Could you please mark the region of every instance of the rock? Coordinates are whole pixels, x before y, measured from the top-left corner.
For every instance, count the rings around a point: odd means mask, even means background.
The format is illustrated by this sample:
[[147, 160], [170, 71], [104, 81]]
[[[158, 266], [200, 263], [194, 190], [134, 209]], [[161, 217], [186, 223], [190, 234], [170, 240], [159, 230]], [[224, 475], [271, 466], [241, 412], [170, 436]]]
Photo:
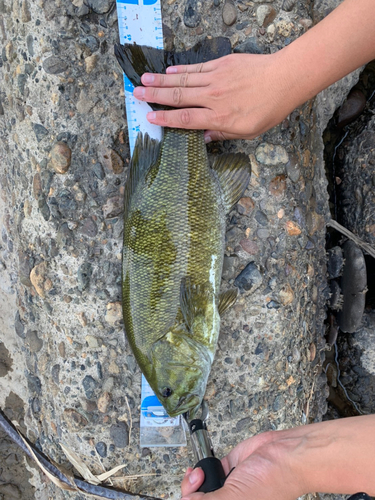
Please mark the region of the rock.
[[31, 20], [31, 16], [28, 2], [25, 0], [23, 0], [22, 4], [21, 17], [21, 21], [24, 23], [26, 23], [30, 21]]
[[50, 57], [44, 60], [43, 63], [43, 68], [46, 73], [55, 75], [58, 74], [62, 73], [68, 69], [68, 63], [56, 56], [50, 56]]
[[227, 0], [224, 5], [222, 13], [223, 22], [228, 26], [231, 26], [236, 22], [237, 18], [237, 11], [235, 6], [232, 2]]
[[80, 413], [74, 409], [72, 408], [66, 408], [63, 413], [63, 417], [67, 425], [69, 430], [72, 432], [77, 432], [81, 430], [88, 424], [88, 420]]
[[291, 154], [289, 159], [286, 165], [286, 172], [289, 179], [294, 183], [298, 181], [300, 177], [301, 173], [300, 172], [299, 163], [297, 157], [293, 154]]
[[28, 331], [25, 338], [25, 342], [26, 346], [30, 349], [31, 352], [38, 352], [42, 349], [43, 345], [43, 340], [42, 340], [37, 336], [37, 332], [35, 331]]
[[8, 500], [22, 500], [22, 496], [21, 492], [19, 488], [13, 484], [7, 483], [5, 483], [0, 485], [0, 494], [1, 498]]
[[42, 141], [49, 133], [47, 129], [43, 126], [41, 124], [33, 123], [32, 122], [32, 127], [36, 137], [38, 143]]
[[124, 162], [120, 155], [115, 151], [111, 149], [101, 149], [99, 153], [99, 159], [103, 166], [104, 166], [110, 171], [115, 174], [122, 174], [124, 167]]
[[27, 373], [27, 383], [29, 391], [33, 394], [35, 393], [39, 395], [41, 394], [41, 390], [42, 386], [39, 377], [36, 376], [31, 374], [32, 373]]
[[362, 91], [354, 88], [349, 94], [346, 100], [338, 110], [337, 119], [337, 127], [342, 128], [353, 121], [358, 118], [363, 111], [366, 105], [366, 98]]
[[125, 448], [129, 443], [129, 431], [128, 426], [125, 422], [121, 421], [116, 424], [112, 425], [110, 429], [110, 436], [114, 444], [117, 448]]
[[117, 324], [122, 321], [122, 306], [121, 302], [113, 302], [107, 304], [107, 310], [105, 318], [106, 322], [113, 326]]
[[286, 164], [289, 160], [287, 152], [283, 146], [265, 143], [261, 143], [257, 148], [255, 152], [256, 160], [265, 165], [272, 166], [280, 164]]
[[92, 265], [88, 262], [84, 262], [78, 269], [77, 275], [78, 283], [78, 287], [80, 291], [84, 291], [89, 285], [92, 273]]
[[234, 284], [240, 289], [241, 293], [245, 292], [252, 292], [261, 285], [263, 279], [261, 274], [254, 262], [250, 262], [240, 274], [236, 277]]
[[60, 375], [60, 365], [58, 364], [56, 364], [52, 367], [51, 372], [52, 378], [56, 385], [59, 385], [60, 381], [59, 377]]
[[86, 341], [88, 345], [88, 347], [95, 349], [96, 349], [102, 346], [102, 339], [99, 338], [92, 335], [87, 335], [85, 338]]
[[93, 54], [93, 55], [86, 57], [85, 60], [86, 73], [90, 74], [96, 67], [97, 66], [98, 56], [97, 54]]
[[112, 397], [110, 393], [109, 392], [105, 392], [99, 397], [97, 405], [98, 409], [101, 413], [106, 413], [108, 409], [108, 407], [111, 401]]
[[198, 0], [187, 0], [185, 7], [184, 14], [183, 18], [185, 26], [189, 27], [190, 28], [196, 28], [199, 24], [201, 20], [201, 15], [199, 11], [198, 2]]
[[290, 304], [293, 302], [294, 298], [294, 293], [290, 285], [288, 284], [287, 284], [280, 290], [279, 295], [279, 300], [281, 304], [285, 306]]
[[105, 174], [102, 165], [99, 163], [97, 163], [92, 166], [92, 170], [94, 174], [99, 180], [103, 180], [105, 178]]
[[84, 4], [86, 5], [96, 13], [99, 14], [104, 14], [108, 12], [110, 10], [111, 6], [114, 2], [114, 0], [84, 0]]
[[255, 241], [250, 240], [246, 238], [245, 238], [240, 241], [240, 245], [245, 252], [251, 255], [256, 255], [259, 251], [258, 245], [257, 245]]
[[101, 457], [104, 458], [107, 456], [107, 447], [106, 443], [102, 442], [98, 442], [95, 446], [96, 450]]
[[268, 218], [266, 214], [259, 210], [257, 210], [257, 212], [255, 214], [255, 218], [258, 223], [263, 226], [267, 226], [268, 224]]
[[94, 220], [90, 217], [88, 217], [83, 223], [79, 230], [81, 233], [91, 238], [93, 238], [97, 235], [98, 231], [97, 225]]
[[365, 305], [365, 298], [367, 287], [367, 278], [366, 265], [362, 250], [353, 242], [349, 240], [343, 246], [345, 265], [344, 263], [343, 272], [341, 280], [341, 287], [343, 298], [343, 303], [342, 308], [337, 317], [338, 324], [341, 330], [346, 333], [355, 333], [360, 327]]
[[57, 173], [61, 174], [65, 174], [68, 170], [71, 164], [71, 151], [67, 144], [63, 142], [58, 142], [54, 144], [54, 145], [51, 151], [51, 162], [52, 166]]
[[245, 417], [237, 422], [236, 426], [236, 430], [237, 432], [241, 432], [242, 430], [246, 429], [252, 425], [252, 418], [250, 417]]
[[282, 10], [287, 11], [285, 12], [290, 12], [293, 8], [296, 2], [296, 0], [284, 0], [282, 4]]
[[47, 271], [47, 266], [46, 262], [43, 261], [43, 262], [35, 266], [32, 270], [30, 274], [30, 280], [36, 291], [40, 297], [44, 298], [45, 296], [44, 284], [45, 280], [45, 275]]
[[301, 234], [301, 230], [297, 224], [290, 220], [285, 223], [285, 227], [288, 234], [288, 235], [293, 236], [297, 236]]
[[88, 36], [80, 36], [79, 39], [79, 44], [82, 45], [88, 49], [90, 53], [93, 53], [99, 50], [100, 45], [99, 41], [96, 37], [91, 35], [86, 35]]
[[119, 196], [115, 196], [108, 199], [106, 203], [105, 203], [102, 208], [104, 218], [112, 218], [116, 217], [122, 213], [124, 208], [123, 206], [124, 202], [124, 201], [123, 197]]
[[229, 280], [235, 277], [235, 269], [237, 265], [238, 261], [238, 258], [234, 256], [224, 256], [222, 275], [222, 279]]
[[265, 28], [272, 23], [276, 16], [276, 12], [274, 8], [268, 5], [262, 5], [257, 8], [256, 14], [257, 22], [259, 26]]
[[279, 175], [272, 180], [269, 185], [269, 190], [272, 195], [277, 196], [281, 196], [284, 194], [286, 187], [286, 176], [284, 175]]
[[264, 53], [264, 49], [262, 47], [258, 45], [258, 41], [256, 37], [251, 37], [244, 42], [236, 46], [234, 50], [235, 53], [241, 53], [258, 54], [262, 54]]
[[333, 310], [339, 310], [341, 309], [343, 304], [343, 300], [340, 287], [337, 281], [335, 280], [331, 280], [329, 284], [330, 288], [330, 292], [329, 307]]
[[98, 384], [96, 380], [92, 378], [89, 374], [83, 379], [82, 384], [87, 398], [90, 399], [94, 396], [94, 392]]
[[253, 200], [249, 197], [242, 197], [238, 202], [237, 207], [237, 211], [242, 215], [250, 215], [253, 210], [255, 206], [255, 204]]

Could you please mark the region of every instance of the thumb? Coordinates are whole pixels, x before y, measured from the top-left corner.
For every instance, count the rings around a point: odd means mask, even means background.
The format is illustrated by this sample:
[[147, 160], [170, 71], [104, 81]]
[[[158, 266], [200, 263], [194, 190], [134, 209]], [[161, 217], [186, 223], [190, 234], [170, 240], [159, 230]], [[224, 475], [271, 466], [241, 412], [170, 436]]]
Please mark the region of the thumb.
[[214, 130], [206, 130], [204, 134], [205, 142], [208, 143], [212, 141], [222, 141], [232, 139], [239, 139], [240, 137], [234, 134], [230, 134], [224, 133], [220, 131]]
[[213, 492], [209, 493], [193, 493], [185, 496], [180, 500], [203, 500], [203, 496], [205, 500], [235, 500], [248, 498], [248, 493], [249, 493], [246, 489], [242, 489], [242, 484], [237, 482], [237, 484], [229, 482], [225, 483], [223, 487]]

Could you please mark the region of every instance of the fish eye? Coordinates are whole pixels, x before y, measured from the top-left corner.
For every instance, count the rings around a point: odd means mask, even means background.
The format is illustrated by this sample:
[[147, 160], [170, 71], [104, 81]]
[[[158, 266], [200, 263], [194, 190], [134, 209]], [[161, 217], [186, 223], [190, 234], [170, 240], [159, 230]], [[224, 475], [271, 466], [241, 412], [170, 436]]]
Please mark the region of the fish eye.
[[168, 388], [169, 387], [164, 387], [161, 391], [161, 395], [166, 398], [170, 397], [171, 396], [173, 392], [172, 389]]

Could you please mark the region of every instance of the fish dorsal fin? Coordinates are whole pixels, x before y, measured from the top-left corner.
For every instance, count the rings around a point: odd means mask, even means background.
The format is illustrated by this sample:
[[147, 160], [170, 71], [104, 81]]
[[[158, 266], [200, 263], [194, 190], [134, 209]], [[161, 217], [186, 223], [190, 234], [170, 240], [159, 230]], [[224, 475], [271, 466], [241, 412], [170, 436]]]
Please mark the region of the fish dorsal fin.
[[[198, 43], [190, 49], [182, 52], [167, 51], [143, 45], [129, 44], [119, 45], [115, 45], [115, 55], [121, 67], [126, 75], [134, 86], [142, 86], [141, 77], [144, 72], [165, 74], [168, 66], [191, 64], [195, 64], [215, 59], [227, 55], [231, 53], [231, 44], [229, 39], [224, 37], [219, 37], [211, 39], [206, 39]], [[154, 103], [149, 103], [153, 110], [167, 109], [167, 106]]]
[[228, 213], [241, 197], [243, 194], [247, 186], [250, 179], [251, 167], [250, 161], [247, 155], [243, 153], [226, 153], [216, 158], [212, 167], [212, 169], [216, 172], [223, 195], [224, 206], [227, 213]]
[[184, 278], [181, 280], [180, 291], [180, 309], [184, 319], [188, 331], [190, 331], [193, 324], [194, 318], [199, 314], [204, 312], [205, 298], [207, 291], [206, 287], [203, 285], [196, 285], [191, 282], [188, 278]]
[[237, 288], [233, 288], [231, 289], [221, 293], [219, 297], [219, 303], [218, 308], [219, 314], [220, 316], [236, 302], [238, 294], [238, 290]]
[[129, 173], [125, 188], [124, 201], [124, 209], [125, 215], [127, 214], [131, 197], [141, 179], [143, 179], [148, 171], [156, 162], [159, 154], [160, 146], [160, 142], [154, 139], [151, 139], [147, 133], [143, 136], [140, 132], [137, 137], [131, 161]]

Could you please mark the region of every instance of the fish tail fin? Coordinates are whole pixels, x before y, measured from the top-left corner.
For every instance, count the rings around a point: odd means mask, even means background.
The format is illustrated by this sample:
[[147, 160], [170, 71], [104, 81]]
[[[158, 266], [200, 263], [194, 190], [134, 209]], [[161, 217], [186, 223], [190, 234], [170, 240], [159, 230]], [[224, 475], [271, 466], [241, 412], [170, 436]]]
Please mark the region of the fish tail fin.
[[[197, 43], [195, 46], [188, 50], [180, 52], [167, 51], [162, 49], [158, 49], [143, 45], [129, 44], [121, 45], [117, 44], [114, 49], [116, 58], [124, 72], [134, 86], [142, 86], [141, 77], [143, 73], [165, 73], [167, 67], [176, 65], [197, 64], [218, 58], [231, 53], [231, 48], [230, 39], [223, 37], [216, 37], [218, 38], [206, 39]], [[167, 107], [152, 103], [149, 103], [154, 110], [164, 109]]]

